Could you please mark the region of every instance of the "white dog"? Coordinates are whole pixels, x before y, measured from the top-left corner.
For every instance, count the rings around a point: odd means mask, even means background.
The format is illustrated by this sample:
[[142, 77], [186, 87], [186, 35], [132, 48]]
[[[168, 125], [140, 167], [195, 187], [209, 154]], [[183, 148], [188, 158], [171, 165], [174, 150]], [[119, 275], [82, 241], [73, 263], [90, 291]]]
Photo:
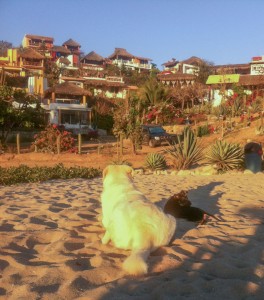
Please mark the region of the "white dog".
[[103, 191], [101, 196], [102, 206], [102, 223], [106, 230], [104, 237], [102, 239], [102, 243], [106, 244], [111, 240], [115, 247], [123, 249], [132, 250], [130, 256], [123, 262], [123, 269], [131, 275], [139, 275], [147, 273], [147, 268], [146, 260], [150, 253], [161, 246], [167, 245], [172, 238], [176, 228], [176, 221], [174, 217], [166, 214], [159, 208], [151, 202], [140, 192], [135, 187], [132, 180], [133, 169], [125, 165], [110, 165], [103, 170]]

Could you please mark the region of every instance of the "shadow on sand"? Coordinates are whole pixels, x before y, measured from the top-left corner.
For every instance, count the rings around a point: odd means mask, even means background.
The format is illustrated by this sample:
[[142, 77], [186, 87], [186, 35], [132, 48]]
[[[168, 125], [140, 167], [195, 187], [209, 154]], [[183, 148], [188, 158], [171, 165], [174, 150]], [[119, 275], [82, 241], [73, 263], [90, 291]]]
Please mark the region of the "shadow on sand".
[[[160, 261], [156, 260], [153, 265], [152, 259], [157, 253], [153, 253], [149, 259], [149, 274], [140, 278], [126, 277], [107, 284], [106, 293], [98, 299], [102, 300], [117, 299], [138, 299], [142, 300], [163, 299], [194, 299], [209, 300], [226, 299], [239, 300], [243, 299], [252, 300], [262, 300], [264, 293], [264, 281], [263, 240], [264, 234], [263, 223], [264, 209], [263, 208], [242, 209], [238, 211], [243, 217], [239, 221], [255, 228], [253, 235], [241, 236], [237, 238], [246, 239], [242, 244], [239, 240], [233, 239], [234, 236], [235, 224], [229, 224], [225, 220], [218, 225], [215, 220], [202, 226], [198, 226], [194, 223], [180, 220], [175, 237], [184, 241], [189, 245], [197, 248], [196, 252], [189, 252], [177, 245], [179, 252], [187, 254], [186, 259], [180, 261], [177, 268], [173, 267], [169, 270], [162, 272], [150, 272]], [[210, 192], [217, 186], [222, 184], [222, 182], [215, 182], [189, 191], [190, 200], [195, 206], [203, 208], [203, 202], [206, 201], [206, 210], [221, 217], [220, 207], [218, 203], [221, 193], [213, 195]], [[198, 243], [195, 236], [188, 237], [188, 232], [194, 229], [198, 230], [207, 227], [205, 237], [206, 243]], [[227, 231], [215, 236], [217, 228], [223, 224]], [[162, 255], [163, 248], [156, 250]], [[164, 199], [159, 203], [164, 205]], [[228, 233], [229, 227], [232, 233]], [[208, 235], [208, 231], [213, 233]]]

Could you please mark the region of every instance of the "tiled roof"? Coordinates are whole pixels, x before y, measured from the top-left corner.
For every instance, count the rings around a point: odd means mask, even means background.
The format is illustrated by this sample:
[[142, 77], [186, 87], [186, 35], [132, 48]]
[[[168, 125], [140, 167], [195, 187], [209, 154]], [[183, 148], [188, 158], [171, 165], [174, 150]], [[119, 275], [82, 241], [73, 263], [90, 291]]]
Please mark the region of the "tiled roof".
[[152, 59], [148, 58], [141, 57], [137, 56], [135, 56], [137, 59], [142, 60], [148, 61], [152, 61]]
[[217, 74], [217, 73], [220, 74], [224, 72], [224, 73], [228, 73], [245, 74], [245, 75], [248, 74], [249, 76], [250, 72], [250, 64], [248, 63], [246, 64], [238, 64], [220, 65], [216, 65], [211, 67], [212, 71]]
[[264, 75], [240, 75], [239, 81], [239, 85], [247, 86], [248, 85], [264, 85]]

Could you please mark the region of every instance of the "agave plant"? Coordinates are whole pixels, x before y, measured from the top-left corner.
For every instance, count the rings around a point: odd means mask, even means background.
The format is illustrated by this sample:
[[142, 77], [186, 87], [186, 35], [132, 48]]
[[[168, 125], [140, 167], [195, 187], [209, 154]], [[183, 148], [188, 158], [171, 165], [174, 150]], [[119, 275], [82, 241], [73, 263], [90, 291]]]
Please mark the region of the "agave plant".
[[229, 143], [225, 141], [216, 141], [211, 147], [206, 155], [207, 163], [216, 165], [217, 169], [221, 173], [225, 172], [229, 170], [238, 169], [242, 167], [244, 160], [244, 152], [242, 148], [241, 148], [239, 144], [231, 143]]
[[165, 158], [164, 155], [163, 155], [159, 153], [149, 153], [146, 158], [145, 164], [147, 168], [153, 170], [151, 171], [158, 170], [163, 170], [167, 167], [167, 163]]
[[184, 130], [183, 135], [183, 139], [179, 136], [177, 136], [178, 142], [179, 143], [174, 143], [169, 147], [165, 149], [165, 152], [172, 158], [174, 166], [177, 170], [182, 170], [190, 168], [193, 165], [199, 162], [203, 159], [203, 152], [204, 148], [195, 135], [191, 129], [192, 128], [186, 127]]

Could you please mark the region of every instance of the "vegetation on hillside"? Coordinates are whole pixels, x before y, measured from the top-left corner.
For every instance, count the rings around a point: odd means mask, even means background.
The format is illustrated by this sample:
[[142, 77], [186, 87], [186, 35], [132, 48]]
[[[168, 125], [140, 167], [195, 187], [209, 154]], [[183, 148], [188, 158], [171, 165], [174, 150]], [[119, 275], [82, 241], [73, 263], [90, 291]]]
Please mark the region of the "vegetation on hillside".
[[19, 128], [36, 129], [42, 128], [44, 124], [44, 113], [36, 96], [29, 94], [23, 89], [13, 89], [11, 86], [3, 85], [0, 88], [0, 146], [4, 147], [9, 134], [14, 130]]

